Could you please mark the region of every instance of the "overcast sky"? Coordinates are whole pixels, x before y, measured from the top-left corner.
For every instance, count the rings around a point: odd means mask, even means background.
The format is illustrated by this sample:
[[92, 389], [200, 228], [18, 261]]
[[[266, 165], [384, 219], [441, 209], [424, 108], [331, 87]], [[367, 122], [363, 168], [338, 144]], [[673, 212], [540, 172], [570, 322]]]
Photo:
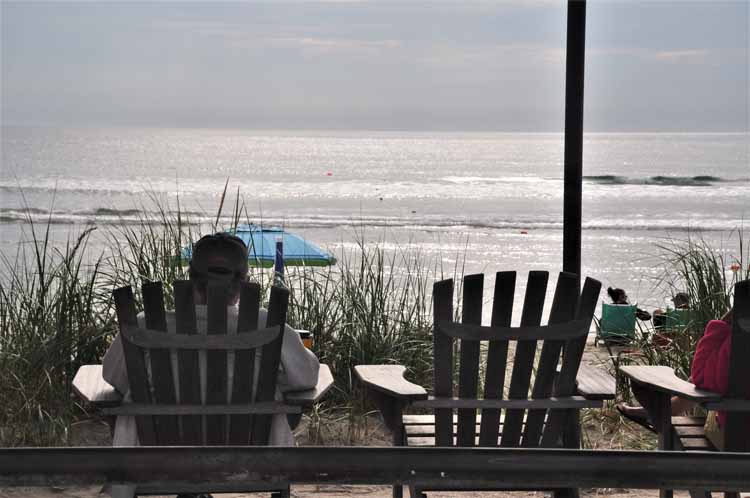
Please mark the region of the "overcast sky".
[[[6, 124], [118, 125], [274, 128], [559, 131], [563, 129], [566, 8], [564, 1], [462, 1], [404, 2], [331, 0], [299, 2], [279, 1], [232, 3], [2, 3], [2, 122]], [[748, 53], [749, 1], [635, 1], [589, 0], [587, 16], [586, 131], [748, 131]]]

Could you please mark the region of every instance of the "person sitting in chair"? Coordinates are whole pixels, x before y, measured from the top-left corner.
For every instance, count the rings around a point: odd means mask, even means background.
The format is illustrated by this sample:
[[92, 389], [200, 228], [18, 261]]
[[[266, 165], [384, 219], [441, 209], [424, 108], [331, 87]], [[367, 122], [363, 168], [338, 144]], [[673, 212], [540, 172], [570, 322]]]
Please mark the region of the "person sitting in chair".
[[[728, 392], [729, 365], [732, 331], [732, 310], [728, 310], [720, 320], [710, 320], [705, 328], [703, 335], [697, 344], [691, 366], [690, 380], [696, 387], [724, 395]], [[723, 448], [722, 428], [725, 421], [725, 415], [723, 411], [715, 412], [711, 411], [707, 417], [706, 426], [706, 435], [717, 448]], [[623, 416], [653, 431], [654, 429], [644, 407], [630, 406], [620, 403], [615, 406]], [[695, 407], [695, 402], [675, 396], [671, 400], [671, 407], [672, 415], [678, 416]]]
[[[189, 268], [189, 277], [194, 285], [194, 297], [197, 329], [199, 333], [206, 333], [207, 323], [206, 295], [208, 282], [222, 282], [229, 286], [229, 303], [227, 315], [227, 327], [230, 332], [236, 330], [239, 310], [238, 305], [241, 283], [248, 278], [248, 251], [243, 241], [237, 237], [226, 233], [203, 236], [194, 246]], [[297, 332], [285, 324], [282, 346], [277, 395], [277, 399], [281, 399], [281, 393], [314, 388], [317, 383], [320, 364], [316, 356], [304, 346]], [[103, 358], [103, 378], [124, 396], [128, 396], [129, 387], [122, 344], [119, 333]], [[119, 416], [116, 423], [113, 439], [113, 446], [132, 446], [138, 444], [134, 417]], [[294, 446], [294, 439], [285, 414], [275, 414], [272, 419], [269, 445]], [[168, 311], [166, 315], [168, 332], [174, 332], [176, 320], [174, 311]], [[266, 328], [267, 310], [261, 308], [258, 319], [258, 328]], [[145, 316], [143, 312], [137, 315], [139, 327], [145, 328]], [[205, 355], [199, 357], [201, 371], [205, 372]], [[230, 384], [233, 371], [233, 357], [229, 355]], [[201, 393], [205, 400], [206, 386], [201, 385]], [[173, 365], [177, 358], [173, 353]]]
[[[629, 305], [628, 297], [624, 289], [608, 287], [607, 292], [611, 299], [613, 304], [618, 305]], [[651, 315], [646, 311], [636, 307], [636, 317], [642, 321], [646, 321], [651, 319]]]

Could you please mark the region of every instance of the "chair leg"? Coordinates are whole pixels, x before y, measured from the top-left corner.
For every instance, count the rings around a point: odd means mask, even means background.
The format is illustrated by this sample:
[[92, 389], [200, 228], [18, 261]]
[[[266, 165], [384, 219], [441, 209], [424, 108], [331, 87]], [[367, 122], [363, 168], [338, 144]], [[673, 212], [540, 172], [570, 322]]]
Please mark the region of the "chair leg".
[[392, 498], [403, 498], [403, 486], [399, 484], [394, 484], [392, 487]]
[[707, 491], [699, 490], [689, 490], [689, 494], [691, 498], [711, 498], [711, 493]]
[[418, 488], [413, 485], [409, 485], [410, 498], [427, 498], [427, 495], [422, 490]]

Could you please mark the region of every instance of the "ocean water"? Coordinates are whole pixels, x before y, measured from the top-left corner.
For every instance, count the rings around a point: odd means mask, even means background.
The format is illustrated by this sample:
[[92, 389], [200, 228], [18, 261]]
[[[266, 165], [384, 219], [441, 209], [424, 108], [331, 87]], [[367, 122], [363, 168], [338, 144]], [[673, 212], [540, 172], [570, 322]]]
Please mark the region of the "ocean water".
[[[188, 211], [195, 222], [213, 220], [227, 179], [232, 199], [238, 188], [243, 196], [249, 221], [288, 228], [335, 252], [355, 247], [359, 236], [372, 243], [379, 240], [395, 251], [417, 251], [450, 274], [457, 263], [470, 273], [539, 269], [560, 270], [562, 254], [563, 134], [367, 132], [317, 132], [125, 128], [93, 129], [3, 127], [0, 179], [0, 250], [6, 254], [16, 249], [28, 206], [38, 221], [53, 221], [53, 238], [59, 242], [82, 227], [134, 221], [140, 208], [150, 209], [150, 195]], [[748, 134], [633, 134], [586, 134], [584, 148], [583, 225], [583, 273], [627, 290], [631, 298], [645, 305], [661, 306], [664, 296], [652, 285], [659, 270], [657, 244], [698, 235], [730, 255], [737, 245], [729, 232], [747, 225], [750, 217], [750, 142]], [[92, 250], [103, 250], [102, 241], [95, 238]]]

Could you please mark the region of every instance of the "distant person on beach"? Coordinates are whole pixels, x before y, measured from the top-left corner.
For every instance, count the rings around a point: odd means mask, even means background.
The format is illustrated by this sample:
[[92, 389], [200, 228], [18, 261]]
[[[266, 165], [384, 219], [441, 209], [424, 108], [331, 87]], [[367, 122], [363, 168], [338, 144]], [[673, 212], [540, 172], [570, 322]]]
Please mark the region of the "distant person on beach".
[[[679, 292], [673, 296], [672, 300], [675, 310], [685, 310], [689, 308], [689, 295], [684, 292]], [[654, 328], [658, 330], [664, 329], [667, 323], [667, 312], [659, 308], [653, 311], [653, 320]]]
[[[228, 330], [236, 330], [238, 317], [238, 305], [241, 284], [248, 276], [248, 255], [247, 248], [241, 239], [225, 232], [202, 237], [193, 247], [193, 253], [189, 268], [189, 276], [194, 285], [194, 296], [197, 327], [199, 333], [206, 333], [207, 321], [206, 291], [209, 282], [225, 282], [230, 290], [227, 323]], [[283, 392], [310, 389], [317, 385], [319, 364], [315, 355], [303, 345], [298, 333], [289, 326], [285, 324], [276, 397], [280, 399]], [[103, 378], [128, 399], [129, 387], [121, 339], [119, 333], [103, 359]], [[138, 441], [134, 417], [119, 416], [117, 420], [113, 440], [113, 446], [138, 446]], [[285, 414], [274, 414], [272, 421], [269, 445], [294, 446], [294, 439]], [[175, 331], [175, 311], [168, 311], [166, 318], [169, 333]], [[267, 310], [261, 308], [258, 319], [259, 329], [266, 326]], [[145, 327], [145, 316], [142, 311], [137, 316], [139, 327]], [[205, 353], [199, 359], [201, 372], [206, 370]], [[230, 383], [233, 370], [233, 357], [229, 356]], [[201, 385], [202, 398], [205, 399], [206, 385]], [[260, 362], [256, 362], [256, 374]]]
[[[624, 289], [618, 288], [614, 288], [610, 287], [606, 290], [611, 299], [613, 304], [618, 305], [629, 305], [628, 297]], [[646, 311], [636, 307], [636, 317], [642, 321], [646, 321], [651, 319], [651, 315]]]
[[[723, 395], [728, 392], [729, 363], [730, 358], [732, 327], [732, 310], [729, 310], [721, 319], [709, 321], [704, 330], [703, 335], [697, 344], [691, 366], [690, 380], [696, 387]], [[726, 418], [724, 411], [710, 412], [706, 424], [706, 436], [719, 448], [723, 448], [723, 439], [720, 433]], [[615, 405], [623, 416], [653, 431], [653, 426], [644, 407], [621, 404]], [[695, 402], [675, 396], [671, 400], [672, 415], [680, 415], [695, 407]]]

